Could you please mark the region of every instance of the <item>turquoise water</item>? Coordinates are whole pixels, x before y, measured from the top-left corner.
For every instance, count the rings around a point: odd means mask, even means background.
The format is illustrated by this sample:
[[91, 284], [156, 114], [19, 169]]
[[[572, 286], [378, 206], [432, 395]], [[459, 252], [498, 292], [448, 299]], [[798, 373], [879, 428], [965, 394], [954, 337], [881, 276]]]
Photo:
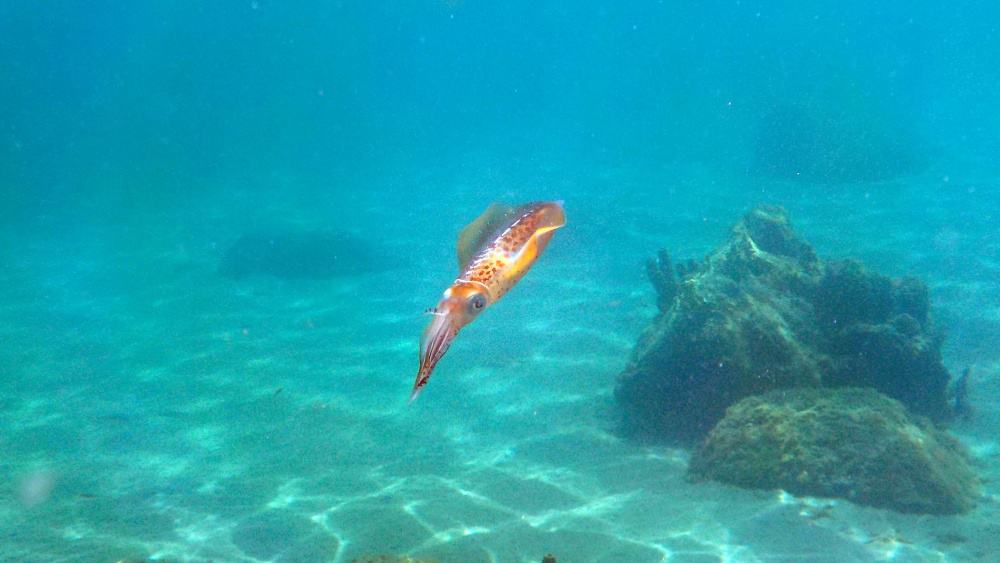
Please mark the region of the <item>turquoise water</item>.
[[[406, 555], [445, 562], [538, 561], [551, 552], [561, 561], [990, 561], [999, 552], [1000, 443], [1000, 197], [997, 8], [986, 2], [943, 8], [930, 4], [708, 2], [697, 8], [671, 2], [568, 3], [433, 1], [381, 5], [346, 2], [309, 7], [264, 1], [230, 3], [6, 3], [0, 7], [0, 465], [0, 561], [349, 561], [367, 554]], [[969, 448], [984, 486], [975, 510], [960, 516], [907, 515], [831, 500], [687, 481], [688, 449], [626, 440], [616, 429], [615, 381], [657, 306], [643, 263], [663, 246], [678, 258], [699, 258], [723, 242], [731, 224], [760, 202], [785, 206], [796, 229], [824, 257], [855, 257], [888, 276], [920, 276], [931, 289], [933, 316], [946, 333], [944, 362], [954, 375], [971, 366], [974, 416], [949, 427]], [[456, 233], [491, 203], [564, 199], [568, 221], [524, 281], [460, 335], [418, 401], [408, 406], [425, 311], [454, 279]], [[317, 278], [286, 275], [223, 276], [219, 262], [242, 235], [261, 231], [316, 232], [330, 229], [367, 241], [365, 251], [335, 257], [357, 272]]]

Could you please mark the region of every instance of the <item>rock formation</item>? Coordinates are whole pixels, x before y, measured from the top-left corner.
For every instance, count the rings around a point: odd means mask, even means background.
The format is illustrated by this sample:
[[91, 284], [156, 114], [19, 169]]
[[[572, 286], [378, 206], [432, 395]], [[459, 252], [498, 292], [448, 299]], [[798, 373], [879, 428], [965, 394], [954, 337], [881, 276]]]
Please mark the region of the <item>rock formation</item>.
[[871, 389], [843, 388], [781, 390], [745, 399], [728, 409], [726, 416], [710, 433], [691, 458], [688, 474], [695, 479], [711, 479], [748, 488], [783, 489], [796, 494], [846, 498], [856, 503], [906, 512], [949, 514], [965, 512], [971, 508], [977, 495], [977, 479], [969, 466], [964, 448], [953, 438], [936, 429], [926, 418], [908, 414], [902, 404]]
[[665, 251], [649, 267], [648, 272], [658, 295], [660, 312], [641, 337], [627, 367], [619, 377], [615, 394], [622, 415], [623, 429], [628, 434], [691, 443], [701, 439], [723, 416], [725, 409], [743, 398], [781, 388], [869, 386], [901, 401], [914, 412], [941, 421], [952, 414], [947, 399], [948, 373], [940, 359], [941, 340], [930, 321], [927, 288], [917, 279], [894, 280], [869, 271], [854, 261], [823, 261], [792, 229], [782, 208], [760, 207], [748, 213], [732, 230], [729, 241], [702, 261], [674, 269]]

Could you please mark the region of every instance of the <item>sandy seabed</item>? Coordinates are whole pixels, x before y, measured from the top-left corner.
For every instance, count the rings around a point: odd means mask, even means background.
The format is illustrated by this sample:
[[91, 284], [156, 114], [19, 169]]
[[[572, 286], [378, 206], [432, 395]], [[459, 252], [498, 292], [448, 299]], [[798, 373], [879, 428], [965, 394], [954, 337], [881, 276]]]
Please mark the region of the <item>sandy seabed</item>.
[[[14, 561], [113, 561], [129, 557], [190, 561], [348, 561], [367, 553], [406, 554], [448, 562], [537, 561], [550, 552], [563, 561], [986, 561], [1000, 550], [1000, 401], [1000, 178], [937, 172], [881, 185], [815, 188], [747, 182], [735, 185], [694, 168], [636, 177], [613, 171], [593, 175], [595, 186], [558, 186], [570, 219], [537, 266], [513, 292], [462, 333], [417, 403], [407, 406], [424, 311], [452, 279], [454, 232], [489, 202], [467, 197], [448, 207], [432, 198], [392, 209], [375, 197], [352, 198], [336, 221], [356, 233], [374, 224], [401, 262], [382, 274], [319, 281], [223, 278], [216, 271], [219, 254], [244, 226], [234, 209], [247, 203], [232, 193], [197, 206], [160, 209], [125, 223], [84, 218], [68, 226], [55, 214], [3, 233], [0, 308], [0, 463], [9, 486], [0, 495], [0, 559]], [[643, 277], [642, 261], [662, 245], [679, 257], [699, 257], [724, 240], [728, 226], [757, 202], [785, 204], [795, 227], [825, 257], [856, 257], [887, 275], [917, 275], [929, 283], [936, 320], [947, 332], [945, 360], [954, 375], [971, 366], [974, 416], [951, 429], [970, 449], [983, 482], [983, 499], [972, 513], [949, 517], [906, 515], [829, 500], [685, 481], [686, 451], [632, 443], [614, 434], [613, 383], [641, 330], [655, 312], [655, 297]], [[311, 226], [323, 224], [320, 212], [286, 203], [255, 205], [256, 212]], [[512, 201], [551, 195], [515, 190], [497, 192]], [[610, 177], [617, 189], [597, 190]]]

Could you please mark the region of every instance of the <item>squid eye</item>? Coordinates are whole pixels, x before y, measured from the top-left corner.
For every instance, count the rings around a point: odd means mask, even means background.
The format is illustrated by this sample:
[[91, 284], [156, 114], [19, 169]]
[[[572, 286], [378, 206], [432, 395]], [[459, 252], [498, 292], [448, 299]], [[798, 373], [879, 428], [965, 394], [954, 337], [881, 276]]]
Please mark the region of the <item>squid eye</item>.
[[468, 302], [468, 308], [471, 313], [477, 313], [481, 311], [486, 305], [486, 301], [485, 297], [481, 294], [475, 294], [470, 296]]

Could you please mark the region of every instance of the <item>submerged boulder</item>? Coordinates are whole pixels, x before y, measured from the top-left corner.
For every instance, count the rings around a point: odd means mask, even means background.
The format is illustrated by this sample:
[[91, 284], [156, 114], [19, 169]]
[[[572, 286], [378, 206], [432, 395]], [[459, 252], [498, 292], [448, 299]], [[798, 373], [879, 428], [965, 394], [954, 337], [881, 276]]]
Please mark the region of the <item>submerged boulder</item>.
[[950, 415], [946, 392], [949, 376], [940, 359], [941, 342], [930, 321], [926, 287], [916, 279], [895, 280], [869, 272], [855, 261], [825, 262], [792, 230], [783, 209], [765, 206], [749, 212], [732, 230], [729, 241], [702, 261], [673, 267], [665, 252], [649, 266], [650, 278], [657, 291], [660, 312], [640, 338], [629, 364], [618, 379], [615, 394], [627, 434], [696, 442], [721, 419], [727, 407], [748, 396], [782, 388], [846, 386], [870, 386], [899, 399], [916, 412], [940, 420]]
[[344, 232], [332, 231], [308, 231], [275, 229], [244, 234], [229, 247], [222, 257], [219, 266], [220, 273], [228, 277], [239, 278], [255, 275], [266, 275], [286, 279], [323, 279], [339, 276], [347, 276], [378, 272], [386, 269], [387, 261], [373, 244], [366, 240]]
[[902, 404], [869, 388], [781, 390], [745, 399], [733, 406], [691, 457], [688, 473], [695, 480], [710, 479], [747, 488], [786, 490], [794, 494], [844, 498], [860, 504], [918, 513], [949, 514], [966, 512], [974, 505], [978, 484], [962, 445], [936, 428], [925, 418], [908, 414]]

